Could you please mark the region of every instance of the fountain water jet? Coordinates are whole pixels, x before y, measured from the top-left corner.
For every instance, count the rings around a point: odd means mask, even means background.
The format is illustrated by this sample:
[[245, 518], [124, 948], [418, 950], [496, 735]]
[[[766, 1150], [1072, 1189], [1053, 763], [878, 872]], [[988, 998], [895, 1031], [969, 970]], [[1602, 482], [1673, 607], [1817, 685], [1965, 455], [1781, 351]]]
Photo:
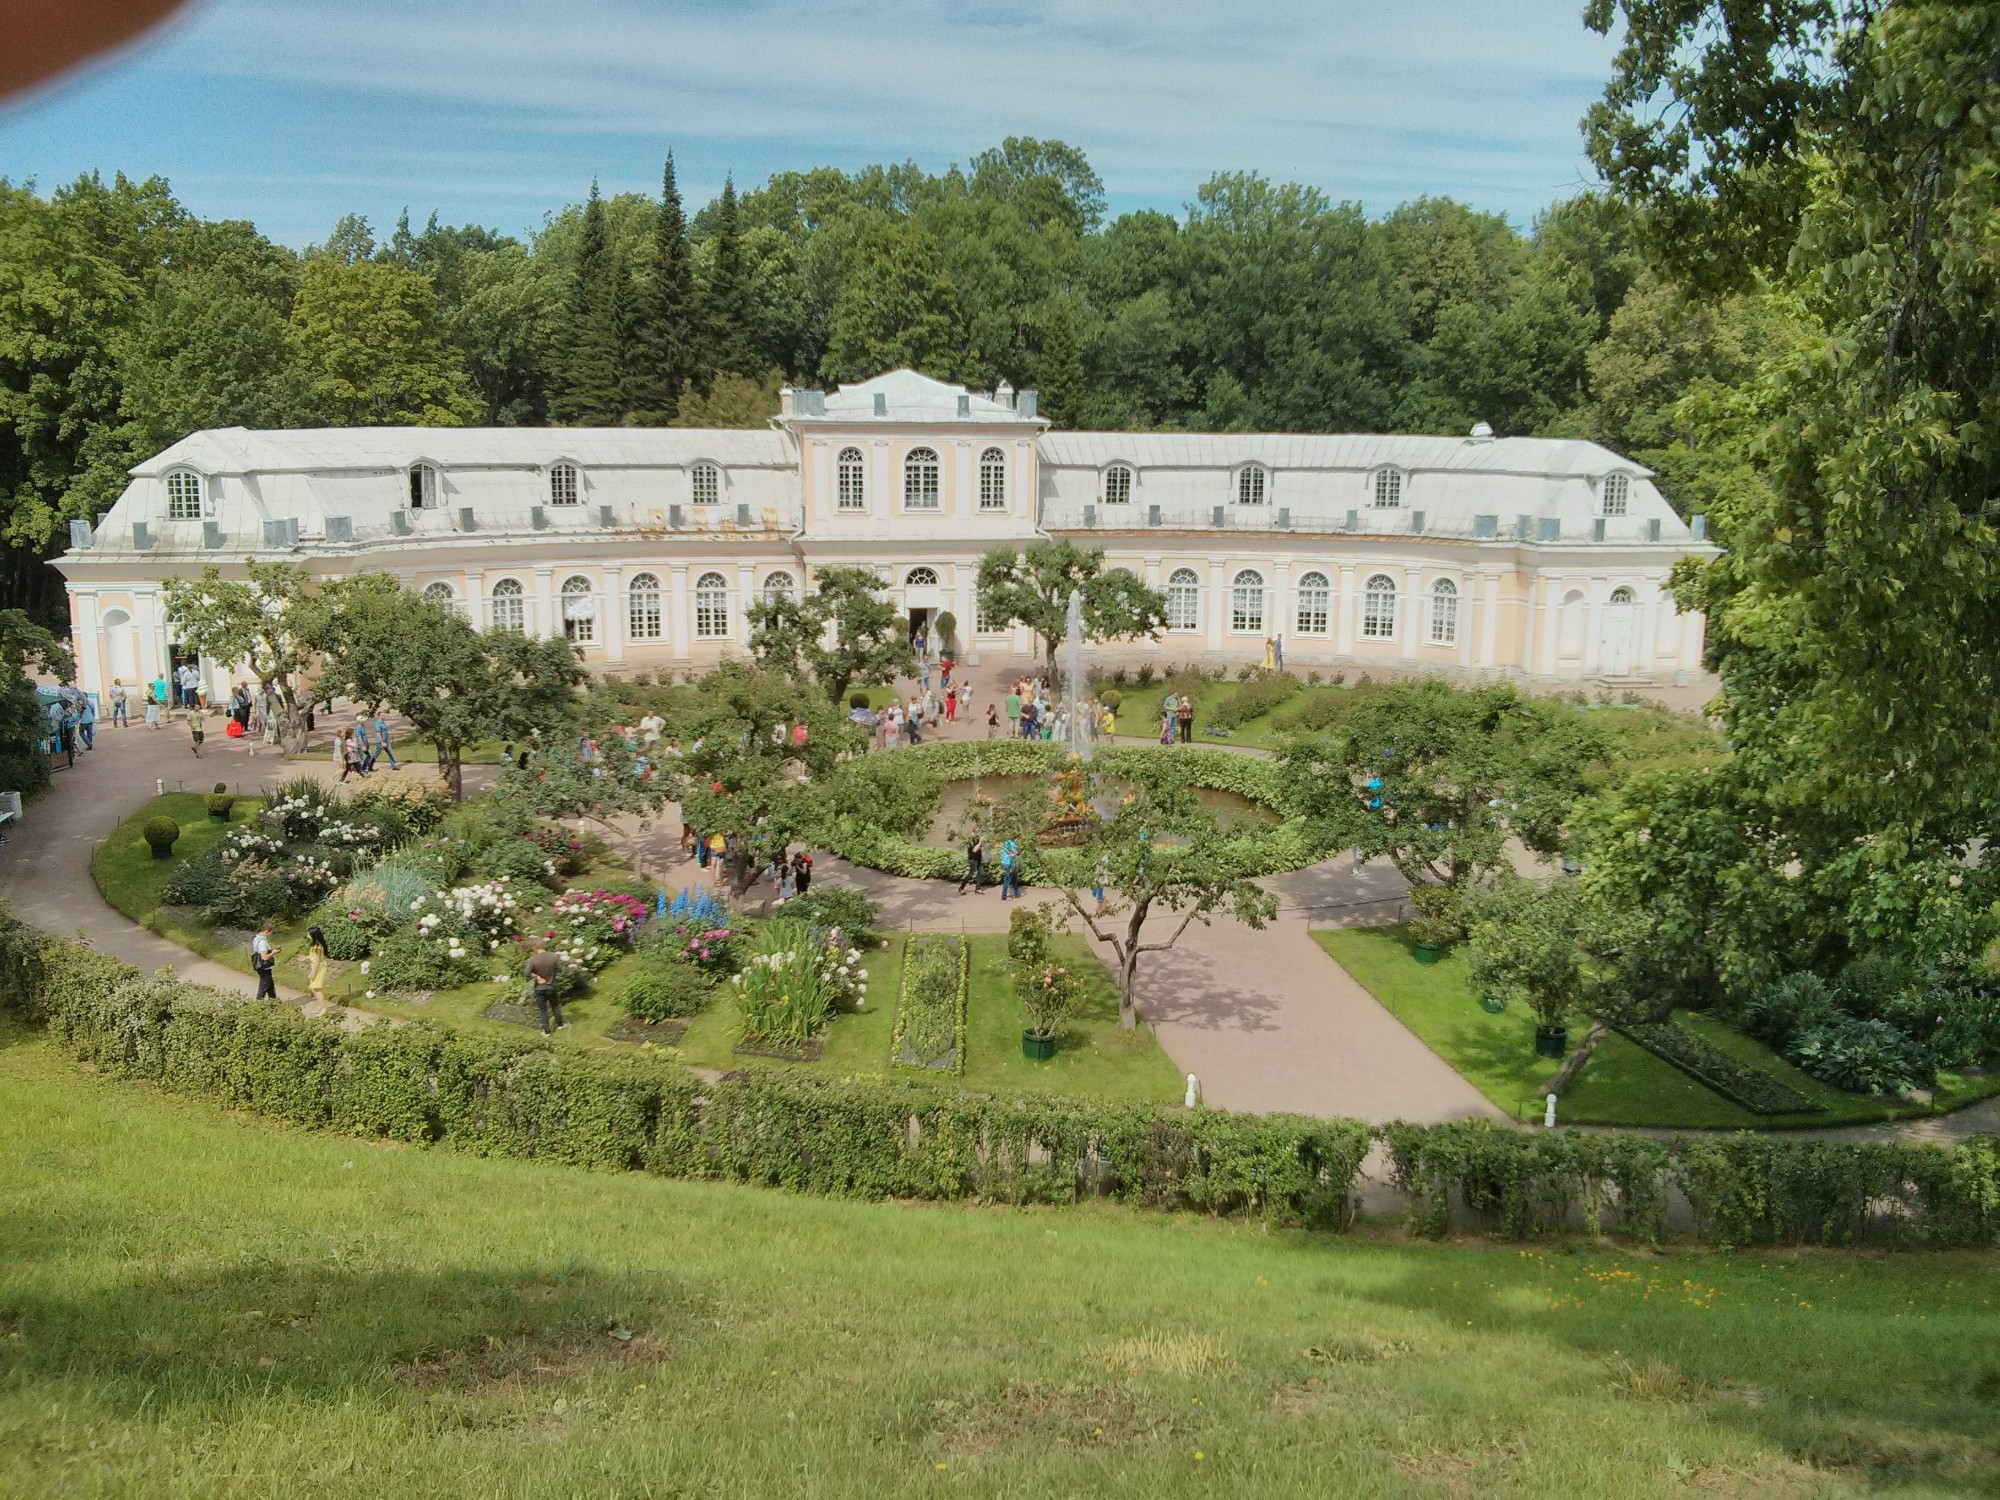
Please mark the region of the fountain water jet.
[[1071, 758], [1089, 761], [1092, 750], [1092, 736], [1082, 710], [1085, 698], [1083, 599], [1079, 590], [1073, 589], [1068, 600], [1064, 641], [1061, 649], [1060, 692], [1067, 700], [1066, 747]]

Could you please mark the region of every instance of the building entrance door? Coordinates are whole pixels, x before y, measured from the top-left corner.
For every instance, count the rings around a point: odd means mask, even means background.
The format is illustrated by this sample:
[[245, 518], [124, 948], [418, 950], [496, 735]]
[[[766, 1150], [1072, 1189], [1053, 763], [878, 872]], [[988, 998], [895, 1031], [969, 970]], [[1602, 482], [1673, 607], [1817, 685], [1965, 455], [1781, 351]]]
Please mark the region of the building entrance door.
[[1632, 606], [1613, 606], [1606, 609], [1601, 646], [1601, 674], [1608, 677], [1624, 677], [1632, 674], [1634, 622]]
[[908, 612], [911, 644], [916, 648], [935, 653], [936, 647], [934, 622], [937, 610], [925, 607], [911, 607]]

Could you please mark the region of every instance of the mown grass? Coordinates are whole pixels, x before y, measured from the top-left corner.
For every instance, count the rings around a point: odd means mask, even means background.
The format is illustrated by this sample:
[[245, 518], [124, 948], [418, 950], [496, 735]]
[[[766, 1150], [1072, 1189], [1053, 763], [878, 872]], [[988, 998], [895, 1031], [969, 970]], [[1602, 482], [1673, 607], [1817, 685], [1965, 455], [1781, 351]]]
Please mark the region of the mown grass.
[[[1935, 1110], [1920, 1103], [1849, 1094], [1802, 1073], [1755, 1041], [1706, 1016], [1680, 1012], [1675, 1019], [1724, 1050], [1767, 1071], [1822, 1106], [1821, 1112], [1758, 1116], [1730, 1102], [1620, 1035], [1608, 1034], [1558, 1107], [1566, 1123], [1727, 1129], [1825, 1125], [1905, 1118], [1949, 1110], [2000, 1091], [2000, 1077], [1944, 1076]], [[1520, 1005], [1492, 1014], [1481, 1009], [1468, 978], [1464, 953], [1455, 950], [1433, 965], [1418, 965], [1407, 926], [1317, 930], [1311, 935], [1324, 949], [1435, 1052], [1509, 1114], [1539, 1116], [1547, 1081], [1559, 1065], [1533, 1055], [1534, 1016]], [[1582, 1022], [1572, 1024], [1572, 1041], [1581, 1040]]]
[[852, 1203], [424, 1151], [288, 1130], [78, 1072], [43, 1044], [12, 1032], [0, 1049], [8, 1128], [0, 1136], [0, 1492], [23, 1495], [276, 1496], [727, 1496], [1546, 1494], [1564, 1497], [1989, 1492], [2000, 1469], [1994, 1278], [1979, 1255], [1631, 1254], [1587, 1243], [1533, 1248], [1409, 1245], [1392, 1235], [1319, 1236], [1094, 1207], [1037, 1211]]

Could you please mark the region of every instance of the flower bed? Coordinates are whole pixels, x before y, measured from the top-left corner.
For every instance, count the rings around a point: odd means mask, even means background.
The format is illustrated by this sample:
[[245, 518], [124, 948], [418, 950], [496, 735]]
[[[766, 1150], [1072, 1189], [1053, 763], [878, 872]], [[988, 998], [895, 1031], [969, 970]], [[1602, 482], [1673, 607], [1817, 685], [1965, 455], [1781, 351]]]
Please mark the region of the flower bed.
[[[1021, 740], [971, 741], [877, 752], [841, 766], [828, 783], [823, 812], [812, 831], [812, 842], [856, 864], [909, 878], [958, 879], [966, 872], [963, 850], [919, 844], [913, 838], [935, 807], [935, 794], [914, 813], [915, 798], [896, 802], [903, 810], [901, 824], [884, 825], [872, 795], [889, 767], [907, 763], [909, 776], [940, 783], [982, 776], [1053, 774], [1068, 762], [1062, 746]], [[1314, 838], [1286, 802], [1274, 762], [1209, 748], [1108, 746], [1095, 751], [1091, 771], [1162, 790], [1207, 789], [1231, 792], [1279, 813], [1282, 823], [1226, 837], [1230, 857], [1249, 875], [1275, 874], [1313, 864], [1332, 851]], [[1028, 884], [1086, 884], [1091, 874], [1084, 855], [1066, 849], [1033, 847], [1022, 850], [1021, 871]], [[846, 766], [869, 767], [865, 774]]]
[[1822, 1106], [1767, 1072], [1747, 1064], [1670, 1021], [1627, 1025], [1618, 1029], [1632, 1041], [1730, 1101], [1755, 1114], [1776, 1115], [1817, 1112]]
[[907, 938], [890, 1056], [898, 1066], [962, 1074], [965, 1066], [969, 968], [969, 948], [962, 936], [914, 933]]
[[744, 1041], [800, 1050], [822, 1036], [835, 1013], [858, 1004], [867, 975], [857, 950], [844, 947], [838, 934], [779, 919], [765, 927], [761, 949], [732, 981], [742, 1014]]

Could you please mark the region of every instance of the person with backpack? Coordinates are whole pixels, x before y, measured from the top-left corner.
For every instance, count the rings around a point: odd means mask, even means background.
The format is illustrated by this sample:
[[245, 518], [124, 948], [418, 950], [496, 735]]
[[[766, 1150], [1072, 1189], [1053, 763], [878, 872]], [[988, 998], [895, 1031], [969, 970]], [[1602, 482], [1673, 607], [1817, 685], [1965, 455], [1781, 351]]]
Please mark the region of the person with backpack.
[[1019, 846], [1013, 838], [1009, 837], [1002, 844], [999, 851], [1002, 874], [1001, 897], [1003, 901], [1011, 896], [1016, 898], [1020, 896], [1018, 873]]

